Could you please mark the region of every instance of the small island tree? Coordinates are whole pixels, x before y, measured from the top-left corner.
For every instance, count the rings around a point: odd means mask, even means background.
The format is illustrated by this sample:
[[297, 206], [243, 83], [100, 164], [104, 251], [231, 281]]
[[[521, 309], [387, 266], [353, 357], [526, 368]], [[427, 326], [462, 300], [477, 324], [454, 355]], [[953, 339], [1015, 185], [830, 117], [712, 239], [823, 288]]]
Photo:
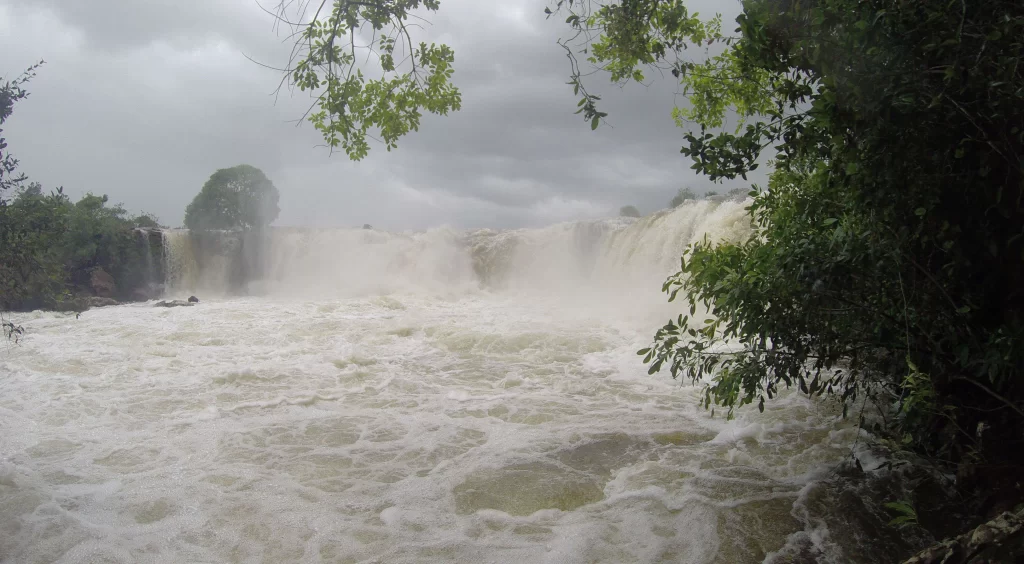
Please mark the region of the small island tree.
[[218, 170], [212, 175], [186, 209], [184, 223], [187, 228], [194, 230], [235, 229], [247, 230], [266, 227], [277, 218], [279, 211], [278, 205], [279, 194], [277, 189], [261, 170], [252, 166], [243, 164], [232, 168]]
[[696, 200], [697, 198], [693, 190], [684, 187], [680, 189], [676, 195], [670, 200], [669, 207], [673, 209], [679, 206], [684, 202], [688, 200]]
[[620, 207], [619, 214], [620, 217], [628, 217], [637, 218], [641, 217], [641, 213], [639, 211], [636, 207], [631, 205]]

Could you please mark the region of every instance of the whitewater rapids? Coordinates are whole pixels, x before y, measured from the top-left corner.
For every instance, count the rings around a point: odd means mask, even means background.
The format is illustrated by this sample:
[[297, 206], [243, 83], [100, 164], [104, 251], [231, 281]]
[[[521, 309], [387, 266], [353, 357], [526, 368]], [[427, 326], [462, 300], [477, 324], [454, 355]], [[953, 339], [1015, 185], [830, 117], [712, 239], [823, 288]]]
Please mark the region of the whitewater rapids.
[[[634, 351], [649, 344], [656, 323], [672, 313], [654, 287], [633, 293], [565, 292], [581, 271], [536, 280], [541, 272], [553, 273], [560, 254], [579, 256], [579, 244], [539, 244], [570, 228], [515, 233], [519, 251], [496, 267], [493, 258], [513, 234], [477, 233], [474, 254], [461, 257], [447, 235], [405, 239], [392, 256], [389, 235], [381, 246], [362, 253], [350, 241], [368, 234], [329, 235], [335, 243], [316, 246], [302, 233], [305, 259], [276, 246], [262, 267], [279, 274], [255, 285], [260, 296], [205, 298], [198, 306], [167, 309], [144, 303], [91, 310], [80, 316], [38, 312], [14, 317], [27, 330], [23, 340], [0, 349], [0, 562], [551, 562], [671, 562], [852, 561], [871, 553], [854, 528], [832, 527], [846, 510], [830, 482], [837, 464], [857, 449], [858, 430], [831, 405], [787, 393], [764, 410], [742, 409], [732, 422], [698, 407], [700, 389], [646, 371]], [[653, 278], [664, 278], [687, 239], [658, 243], [650, 225], [622, 224], [600, 232], [586, 273], [620, 274], [613, 287], [637, 283], [615, 264], [661, 265]], [[182, 278], [176, 284], [223, 284], [194, 270]], [[743, 215], [735, 209], [718, 209], [729, 231]], [[691, 221], [689, 239], [712, 231]], [[503, 284], [480, 284], [481, 273], [502, 277]], [[366, 276], [351, 275], [340, 263], [358, 264]]]

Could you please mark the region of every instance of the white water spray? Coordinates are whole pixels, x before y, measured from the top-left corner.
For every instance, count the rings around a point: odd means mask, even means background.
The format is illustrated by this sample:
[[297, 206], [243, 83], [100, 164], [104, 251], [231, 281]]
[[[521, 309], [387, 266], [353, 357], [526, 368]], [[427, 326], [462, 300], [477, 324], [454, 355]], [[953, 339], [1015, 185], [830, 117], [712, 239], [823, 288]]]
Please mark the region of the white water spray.
[[858, 431], [831, 406], [786, 393], [762, 413], [742, 408], [733, 422], [711, 417], [698, 406], [700, 389], [680, 386], [664, 375], [648, 376], [634, 351], [650, 342], [651, 322], [617, 315], [615, 308], [650, 298], [669, 311], [657, 289], [687, 243], [703, 238], [738, 241], [750, 226], [740, 202], [700, 203], [642, 219], [566, 224], [535, 230], [395, 234], [366, 230], [277, 230], [261, 235], [164, 233], [164, 260], [169, 292], [206, 293], [198, 306], [168, 309], [144, 303], [87, 311], [81, 317], [39, 312], [17, 317], [27, 336], [0, 357], [0, 562], [648, 562], [873, 561], [889, 555], [889, 546], [865, 547], [846, 515], [855, 510], [827, 484], [836, 462], [848, 457]]

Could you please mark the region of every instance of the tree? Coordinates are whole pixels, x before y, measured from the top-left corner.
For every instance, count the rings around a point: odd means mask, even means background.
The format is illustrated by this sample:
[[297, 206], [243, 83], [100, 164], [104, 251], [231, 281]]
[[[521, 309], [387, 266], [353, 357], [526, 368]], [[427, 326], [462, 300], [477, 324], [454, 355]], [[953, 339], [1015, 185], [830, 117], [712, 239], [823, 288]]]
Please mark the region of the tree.
[[130, 220], [135, 227], [149, 229], [156, 229], [161, 227], [158, 219], [155, 215], [146, 213], [141, 213]]
[[44, 63], [40, 62], [30, 67], [20, 76], [13, 80], [7, 80], [0, 84], [0, 207], [8, 201], [7, 194], [10, 190], [20, 185], [27, 178], [22, 174], [16, 174], [18, 160], [13, 157], [8, 150], [7, 140], [3, 136], [3, 125], [12, 114], [15, 103], [28, 97], [29, 93], [24, 89], [24, 85], [34, 77], [37, 69]]
[[45, 306], [59, 299], [65, 287], [64, 248], [63, 241], [68, 229], [68, 199], [61, 189], [46, 195], [39, 184], [33, 183], [22, 189], [0, 209], [3, 235], [7, 244], [0, 248], [0, 309], [29, 309]]
[[641, 217], [641, 214], [635, 206], [629, 205], [627, 206], [623, 206], [619, 211], [619, 217], [628, 217], [637, 218]]
[[[960, 486], [969, 491], [974, 485], [1014, 496], [1011, 477], [1024, 463], [1019, 430], [1024, 423], [1024, 169], [1024, 78], [1018, 63], [1024, 56], [1024, 4], [1004, 0], [945, 5], [881, 1], [787, 2], [748, 0], [738, 21], [737, 37], [724, 37], [712, 26], [691, 25], [676, 1], [639, 0], [601, 7], [570, 25], [600, 32], [590, 56], [620, 80], [636, 79], [642, 65], [665, 65], [679, 78], [694, 104], [684, 116], [700, 128], [686, 133], [682, 152], [711, 180], [745, 178], [767, 147], [777, 152], [768, 190], [758, 193], [751, 207], [756, 235], [738, 244], [697, 243], [685, 253], [682, 269], [664, 284], [671, 300], [681, 293], [694, 305], [658, 331], [652, 347], [641, 352], [653, 373], [667, 366], [674, 377], [707, 378], [705, 405], [737, 406], [771, 399], [782, 386], [795, 386], [809, 395], [837, 394], [846, 404], [867, 393], [881, 406], [898, 406], [878, 431], [935, 460], [960, 466]], [[722, 44], [723, 51], [701, 62], [679, 56], [686, 45]], [[742, 128], [723, 129], [726, 115], [739, 116]], [[725, 339], [744, 346], [728, 351], [714, 346]], [[692, 318], [701, 304], [709, 310], [708, 320]]]
[[10, 194], [21, 187], [27, 178], [24, 174], [17, 171], [19, 161], [10, 153], [2, 127], [13, 113], [15, 104], [29, 96], [24, 87], [35, 75], [36, 70], [42, 65], [42, 61], [27, 69], [24, 73], [14, 80], [5, 80], [0, 86], [0, 305], [7, 303], [24, 293], [26, 282], [35, 277], [47, 277], [48, 273], [40, 274], [39, 264], [32, 259], [37, 249], [32, 245], [39, 240], [32, 237], [34, 229], [55, 229], [59, 227], [42, 221], [27, 224], [15, 221], [15, 215], [10, 208]]
[[[323, 135], [327, 145], [333, 149], [340, 146], [353, 160], [361, 160], [369, 151], [368, 136], [380, 138], [389, 151], [395, 148], [400, 137], [419, 128], [422, 111], [443, 115], [461, 109], [461, 93], [452, 83], [454, 52], [446, 45], [414, 43], [412, 36], [417, 25], [409, 25], [410, 18], [423, 19], [414, 13], [420, 9], [436, 13], [440, 0], [382, 0], [370, 3], [345, 0], [322, 0], [314, 12], [306, 2], [281, 2], [277, 14], [279, 22], [290, 28], [289, 37], [296, 37], [282, 83], [304, 91], [318, 91], [315, 103], [306, 116]], [[376, 67], [366, 73], [379, 78], [369, 78], [357, 64], [370, 59], [365, 53], [375, 55]], [[365, 44], [356, 39], [369, 34], [370, 40]]]
[[669, 207], [673, 209], [681, 205], [688, 200], [697, 200], [696, 195], [690, 188], [680, 188], [677, 194], [672, 199], [669, 204]]
[[244, 230], [264, 228], [275, 220], [279, 212], [278, 204], [279, 198], [278, 190], [262, 171], [249, 165], [240, 165], [232, 168], [217, 170], [207, 181], [192, 202], [187, 206], [184, 221], [186, 227], [194, 230], [239, 229]]

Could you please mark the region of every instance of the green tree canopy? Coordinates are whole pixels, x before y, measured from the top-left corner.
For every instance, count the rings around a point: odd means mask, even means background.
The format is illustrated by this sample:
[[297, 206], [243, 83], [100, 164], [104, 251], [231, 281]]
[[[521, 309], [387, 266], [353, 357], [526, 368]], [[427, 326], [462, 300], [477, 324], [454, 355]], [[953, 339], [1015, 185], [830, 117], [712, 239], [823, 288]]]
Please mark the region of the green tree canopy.
[[641, 213], [639, 211], [636, 207], [631, 205], [620, 207], [619, 214], [620, 217], [630, 217], [637, 218], [641, 217]]
[[150, 213], [141, 213], [130, 220], [135, 227], [141, 227], [145, 229], [156, 229], [160, 227], [160, 220], [154, 215]]
[[239, 229], [246, 230], [266, 227], [277, 218], [279, 211], [278, 205], [279, 195], [278, 190], [262, 171], [249, 165], [240, 165], [232, 168], [218, 170], [209, 178], [200, 191], [186, 209], [184, 223], [187, 228], [195, 230], [223, 230]]
[[[355, 2], [348, 0], [322, 0], [314, 11], [307, 2], [281, 2], [278, 14], [279, 21], [291, 29], [291, 36], [296, 38], [285, 80], [298, 90], [316, 92], [316, 101], [307, 116], [332, 149], [340, 146], [354, 161], [365, 157], [369, 149], [368, 136], [382, 139], [388, 151], [395, 148], [400, 137], [418, 129], [423, 111], [443, 115], [461, 108], [461, 93], [452, 83], [454, 52], [446, 45], [416, 43], [413, 38], [418, 29], [416, 11], [437, 12], [440, 0], [380, 0], [372, 2]], [[369, 66], [367, 52], [374, 56], [375, 65]]]
[[[846, 401], [867, 394], [897, 410], [880, 430], [936, 460], [971, 466], [973, 475], [987, 476], [1022, 463], [1020, 429], [1024, 422], [1024, 75], [1024, 3], [1002, 0], [947, 4], [848, 0], [802, 2], [746, 0], [734, 38], [687, 24], [685, 7], [673, 0], [639, 0], [601, 7], [573, 25], [599, 30], [591, 58], [621, 80], [642, 79], [641, 67], [664, 65], [678, 77], [693, 104], [684, 117], [697, 126], [688, 132], [682, 152], [711, 180], [745, 177], [767, 148], [776, 152], [769, 189], [757, 195], [751, 208], [756, 236], [739, 244], [698, 243], [687, 251], [682, 269], [664, 285], [672, 298], [681, 292], [691, 303], [706, 306], [711, 315], [694, 320], [697, 305], [665, 325], [643, 354], [653, 373], [663, 368], [707, 383], [706, 403], [733, 407], [770, 398], [783, 386], [794, 386], [811, 395], [836, 393]], [[681, 56], [683, 48], [718, 43], [723, 51], [700, 60]], [[727, 352], [714, 346], [725, 339], [744, 346]], [[724, 127], [728, 115], [746, 122], [740, 129]], [[576, 11], [591, 3], [566, 2]]]

